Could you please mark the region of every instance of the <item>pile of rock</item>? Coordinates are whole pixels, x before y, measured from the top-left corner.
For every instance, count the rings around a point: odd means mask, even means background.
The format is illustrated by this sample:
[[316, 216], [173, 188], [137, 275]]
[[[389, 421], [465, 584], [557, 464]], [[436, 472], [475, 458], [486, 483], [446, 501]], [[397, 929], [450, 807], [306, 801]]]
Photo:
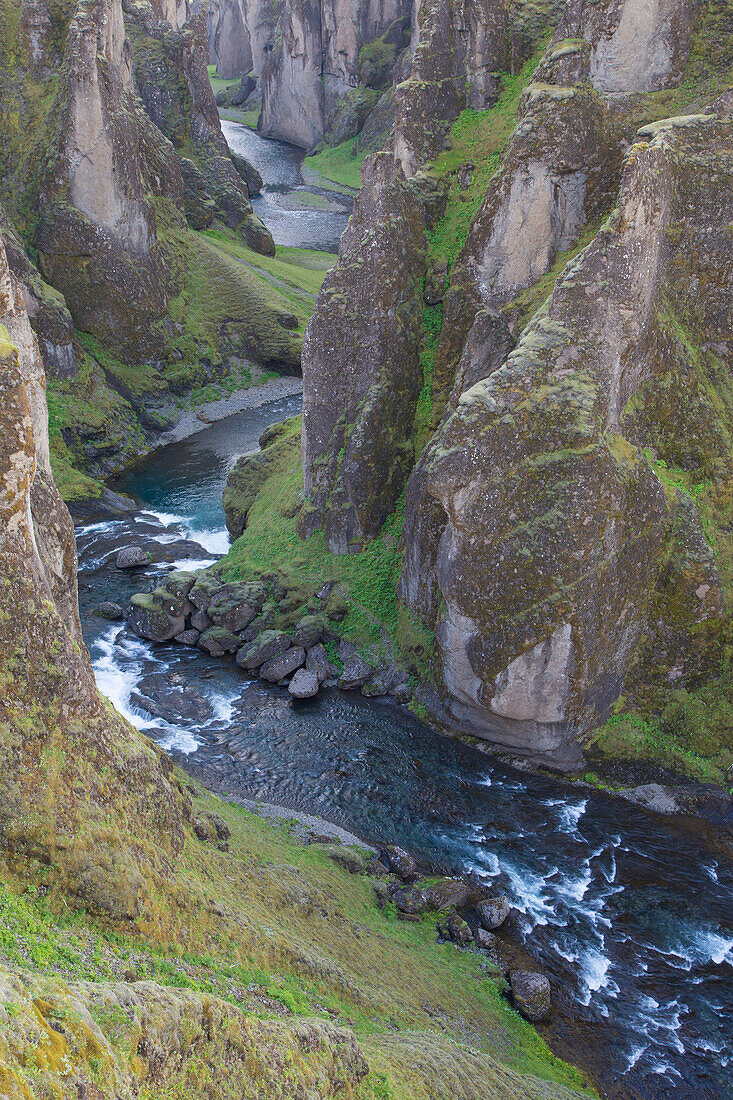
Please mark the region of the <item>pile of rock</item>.
[[550, 1014], [551, 994], [549, 981], [542, 972], [509, 962], [513, 953], [506, 942], [499, 940], [495, 932], [505, 925], [513, 910], [504, 896], [491, 896], [485, 887], [470, 879], [445, 877], [427, 882], [422, 881], [416, 861], [401, 847], [391, 846], [381, 850], [377, 864], [373, 860], [366, 868], [369, 873], [380, 875], [375, 887], [379, 904], [384, 907], [391, 900], [402, 920], [418, 921], [422, 915], [430, 912], [439, 914], [437, 929], [440, 940], [453, 942], [458, 948], [479, 950], [508, 981], [513, 1003], [519, 1012], [534, 1023], [544, 1019]]
[[[213, 574], [175, 570], [166, 575], [163, 584], [149, 593], [134, 594], [127, 612], [128, 625], [138, 636], [154, 642], [173, 641], [203, 649], [213, 656], [231, 655], [242, 671], [276, 684], [285, 685], [296, 700], [314, 697], [323, 685], [348, 690], [360, 689], [365, 696], [391, 695], [401, 702], [409, 697], [407, 673], [391, 662], [375, 668], [361, 657], [352, 643], [339, 638], [332, 625], [345, 615], [344, 608], [330, 585], [322, 586], [289, 629], [278, 627], [282, 620], [281, 607], [287, 598], [277, 601], [278, 592], [263, 581], [226, 583]], [[326, 648], [331, 642], [339, 664], [332, 661]]]

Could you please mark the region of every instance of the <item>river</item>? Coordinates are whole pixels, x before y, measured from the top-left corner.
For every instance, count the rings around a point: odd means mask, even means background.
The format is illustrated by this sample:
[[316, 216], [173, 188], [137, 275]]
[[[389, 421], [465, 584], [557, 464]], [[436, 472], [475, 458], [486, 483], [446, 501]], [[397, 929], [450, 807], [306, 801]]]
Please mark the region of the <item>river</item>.
[[[248, 679], [233, 664], [175, 644], [153, 646], [136, 638], [120, 623], [100, 619], [92, 610], [102, 600], [124, 601], [174, 565], [198, 568], [215, 560], [228, 546], [220, 497], [227, 472], [238, 455], [255, 449], [261, 429], [298, 411], [300, 398], [295, 395], [231, 416], [182, 442], [163, 447], [117, 485], [139, 500], [141, 510], [123, 518], [93, 517], [77, 528], [81, 619], [100, 688], [133, 723], [169, 750], [188, 770], [221, 792], [264, 799], [316, 812], [374, 842], [399, 842], [446, 871], [473, 871], [511, 898], [514, 933], [542, 962], [553, 983], [554, 1021], [549, 1034], [559, 1052], [590, 1067], [605, 1096], [654, 1100], [726, 1100], [733, 1095], [733, 863], [668, 821], [591, 789], [581, 789], [511, 768], [471, 747], [439, 736], [399, 707], [333, 691], [305, 704], [294, 704], [286, 690]], [[117, 549], [132, 544], [150, 547], [158, 561], [145, 572], [121, 575], [113, 565]], [[269, 155], [281, 167], [282, 146], [259, 139], [263, 175]], [[290, 244], [312, 240], [310, 228], [298, 239], [294, 221], [287, 230]]]

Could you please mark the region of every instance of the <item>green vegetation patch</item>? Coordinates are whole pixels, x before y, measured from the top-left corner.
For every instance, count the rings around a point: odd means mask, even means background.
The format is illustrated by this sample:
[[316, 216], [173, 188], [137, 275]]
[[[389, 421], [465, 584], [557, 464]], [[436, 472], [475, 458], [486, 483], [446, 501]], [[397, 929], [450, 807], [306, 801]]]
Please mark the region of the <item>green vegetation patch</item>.
[[304, 167], [327, 180], [335, 182], [355, 191], [361, 187], [361, 167], [365, 154], [355, 156], [354, 149], [358, 138], [354, 137], [335, 147], [327, 148], [315, 155], [307, 157], [304, 162]]

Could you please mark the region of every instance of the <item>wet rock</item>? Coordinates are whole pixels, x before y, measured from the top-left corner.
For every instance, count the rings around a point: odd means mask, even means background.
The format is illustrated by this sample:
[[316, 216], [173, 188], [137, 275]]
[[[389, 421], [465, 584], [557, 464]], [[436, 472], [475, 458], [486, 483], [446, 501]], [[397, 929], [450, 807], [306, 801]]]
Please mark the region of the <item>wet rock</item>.
[[491, 955], [493, 960], [498, 964], [499, 958], [499, 942], [497, 937], [491, 932], [479, 926], [475, 931], [474, 937], [477, 946]]
[[326, 626], [326, 622], [319, 616], [305, 616], [296, 626], [292, 636], [292, 644], [304, 646], [307, 650], [321, 642]]
[[665, 814], [674, 814], [680, 812], [680, 808], [669, 790], [660, 784], [656, 783], [647, 784], [628, 789], [620, 793], [623, 798], [654, 812]]
[[197, 610], [192, 613], [190, 620], [191, 627], [201, 633], [207, 630], [213, 625], [207, 614], [203, 611]]
[[511, 970], [509, 978], [512, 997], [515, 1006], [522, 1015], [529, 1020], [535, 1022], [545, 1019], [549, 1015], [551, 1004], [551, 992], [549, 980], [541, 972], [529, 970]]
[[245, 645], [237, 652], [236, 661], [239, 666], [250, 671], [256, 670], [266, 662], [283, 653], [292, 645], [289, 636], [281, 631], [265, 630], [253, 641]]
[[396, 670], [393, 665], [383, 669], [378, 669], [363, 685], [361, 689], [363, 695], [367, 697], [379, 697], [388, 694], [397, 674]]
[[290, 694], [297, 699], [304, 699], [314, 697], [318, 692], [320, 687], [320, 683], [316, 674], [304, 668], [300, 668], [295, 673], [288, 687]]
[[253, 584], [227, 584], [218, 590], [206, 609], [208, 615], [214, 624], [228, 629], [235, 633], [244, 629], [257, 615], [264, 601], [264, 592], [261, 586]]
[[389, 870], [404, 882], [415, 882], [419, 876], [417, 865], [412, 856], [401, 847], [392, 845], [387, 847], [380, 855], [380, 859], [388, 866]]
[[116, 568], [120, 570], [129, 570], [137, 568], [144, 568], [150, 565], [152, 561], [152, 555], [140, 546], [133, 546], [124, 548], [118, 552], [115, 562]]
[[360, 687], [370, 678], [372, 671], [371, 667], [359, 656], [355, 654], [344, 662], [344, 668], [338, 680], [338, 685], [341, 690], [352, 690]]
[[502, 896], [503, 897], [488, 899], [479, 903], [477, 907], [477, 912], [481, 925], [488, 931], [492, 931], [502, 925], [512, 911], [506, 898]]
[[182, 614], [173, 616], [169, 615], [163, 606], [150, 594], [137, 593], [132, 597], [130, 610], [128, 616], [128, 625], [138, 636], [154, 642], [161, 642], [170, 640], [185, 630], [185, 618]]
[[240, 644], [239, 639], [232, 631], [220, 626], [213, 626], [201, 634], [198, 640], [198, 646], [213, 656], [222, 656], [236, 651]]
[[110, 620], [117, 620], [123, 618], [123, 608], [117, 603], [110, 601], [103, 601], [94, 608], [94, 614], [99, 617]]
[[192, 629], [188, 629], [177, 635], [176, 635], [174, 639], [177, 643], [189, 646], [196, 646], [200, 637], [199, 631]]
[[328, 679], [331, 674], [331, 665], [326, 652], [325, 648], [322, 644], [318, 644], [311, 647], [307, 653], [306, 664], [306, 668], [317, 676], [319, 683], [323, 683]]
[[304, 664], [306, 655], [304, 647], [293, 647], [267, 661], [261, 666], [259, 671], [262, 678], [271, 682], [278, 682], [297, 670]]

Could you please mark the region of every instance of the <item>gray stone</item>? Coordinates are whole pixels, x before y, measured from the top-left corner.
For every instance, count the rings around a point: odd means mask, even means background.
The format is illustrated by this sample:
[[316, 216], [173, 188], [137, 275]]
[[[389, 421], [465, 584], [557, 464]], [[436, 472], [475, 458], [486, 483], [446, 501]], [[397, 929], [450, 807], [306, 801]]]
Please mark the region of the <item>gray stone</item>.
[[669, 790], [657, 783], [650, 783], [625, 790], [619, 793], [626, 799], [649, 810], [663, 814], [672, 814], [680, 812], [680, 808]]
[[117, 620], [123, 618], [123, 608], [117, 603], [110, 601], [103, 601], [94, 608], [94, 614], [99, 617], [110, 620]]
[[357, 654], [344, 661], [344, 667], [338, 681], [338, 685], [341, 690], [352, 690], [360, 687], [370, 678], [372, 671], [371, 667]]
[[477, 911], [480, 922], [484, 929], [491, 931], [501, 926], [510, 914], [511, 909], [506, 898], [502, 896], [497, 898], [488, 899], [478, 904]]
[[380, 855], [380, 859], [385, 862], [391, 871], [404, 882], [414, 882], [419, 876], [416, 862], [410, 854], [401, 847], [394, 845], [390, 845]]
[[191, 627], [201, 633], [207, 630], [213, 625], [207, 614], [203, 611], [199, 610], [195, 610], [192, 614], [190, 619]]
[[115, 563], [117, 569], [122, 570], [128, 570], [138, 568], [144, 568], [150, 565], [152, 561], [152, 555], [141, 547], [137, 546], [132, 546], [123, 548], [118, 552]]
[[306, 655], [304, 647], [293, 647], [264, 663], [259, 670], [262, 678], [271, 682], [278, 682], [297, 670], [304, 664]]
[[292, 644], [297, 645], [301, 645], [309, 649], [317, 644], [321, 641], [326, 625], [323, 619], [319, 616], [305, 616], [296, 626], [292, 636]]
[[298, 699], [304, 699], [313, 697], [317, 694], [320, 686], [319, 680], [317, 676], [314, 672], [301, 667], [295, 673], [289, 685], [288, 689], [291, 695]]
[[128, 624], [135, 634], [141, 637], [154, 642], [161, 642], [170, 640], [185, 630], [185, 619], [183, 615], [171, 616], [160, 603], [152, 595], [139, 593], [132, 597], [130, 610], [128, 614]]
[[239, 639], [234, 633], [224, 627], [218, 626], [213, 626], [201, 634], [198, 640], [198, 646], [213, 656], [221, 656], [227, 653], [234, 653], [239, 645]]
[[265, 630], [255, 639], [244, 646], [237, 652], [236, 661], [239, 666], [248, 670], [255, 670], [268, 661], [289, 649], [291, 645], [289, 636], [281, 631]]
[[174, 637], [174, 641], [187, 646], [197, 646], [200, 636], [199, 630], [191, 629], [187, 629]]
[[317, 676], [319, 683], [325, 682], [331, 676], [331, 666], [325, 648], [321, 643], [313, 646], [308, 650], [306, 662], [306, 668]]
[[538, 971], [526, 970], [511, 970], [509, 978], [513, 1002], [520, 1013], [529, 1020], [535, 1022], [545, 1019], [549, 1015], [551, 1004], [551, 992], [549, 980]]

